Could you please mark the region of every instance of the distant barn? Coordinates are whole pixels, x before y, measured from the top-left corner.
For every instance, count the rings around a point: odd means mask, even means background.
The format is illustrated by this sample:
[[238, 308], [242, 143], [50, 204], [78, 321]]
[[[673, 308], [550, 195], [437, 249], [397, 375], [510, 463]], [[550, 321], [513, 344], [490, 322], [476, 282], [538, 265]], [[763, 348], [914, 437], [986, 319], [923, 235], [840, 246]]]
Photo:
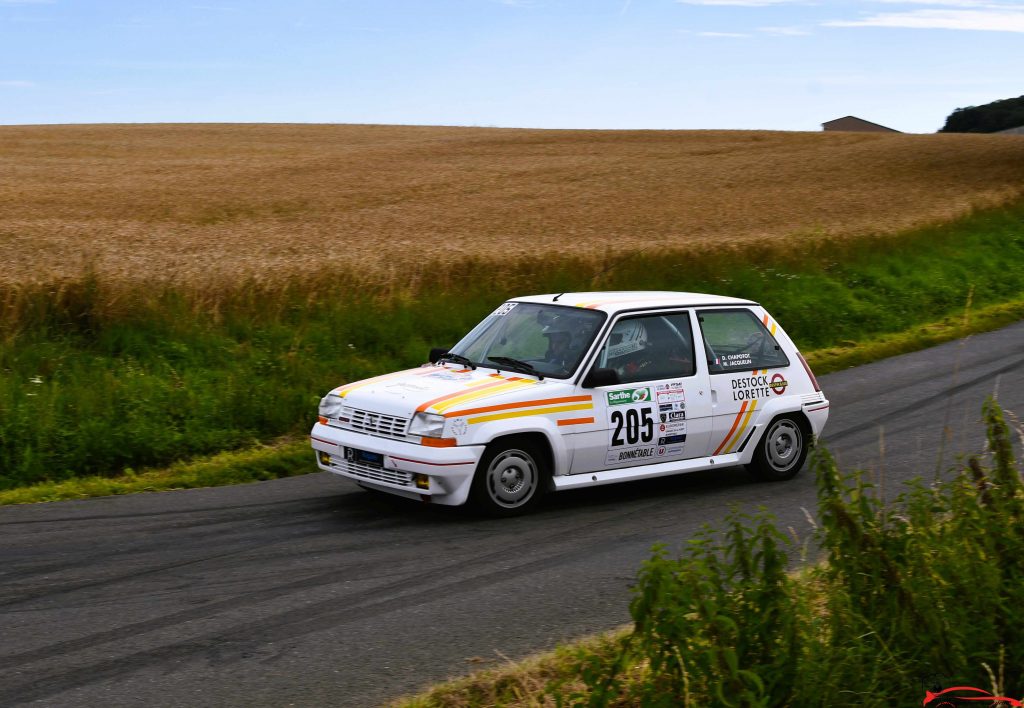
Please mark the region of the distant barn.
[[841, 131], [864, 132], [888, 132], [897, 133], [902, 132], [881, 125], [852, 116], [846, 116], [841, 118], [829, 121], [822, 124], [823, 131]]

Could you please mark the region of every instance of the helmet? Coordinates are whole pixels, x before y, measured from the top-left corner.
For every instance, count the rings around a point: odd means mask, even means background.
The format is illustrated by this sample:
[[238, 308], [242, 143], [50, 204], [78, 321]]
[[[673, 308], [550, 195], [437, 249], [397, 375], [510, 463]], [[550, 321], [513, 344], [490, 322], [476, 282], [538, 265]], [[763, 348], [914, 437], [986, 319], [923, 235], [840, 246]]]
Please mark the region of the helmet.
[[647, 333], [645, 327], [638, 319], [623, 321], [617, 324], [610, 335], [608, 350], [608, 359], [618, 358], [642, 350], [647, 347]]
[[554, 325], [545, 328], [541, 335], [548, 339], [548, 350], [546, 357], [558, 356], [564, 358], [572, 343], [573, 339], [573, 335], [571, 331], [562, 327]]

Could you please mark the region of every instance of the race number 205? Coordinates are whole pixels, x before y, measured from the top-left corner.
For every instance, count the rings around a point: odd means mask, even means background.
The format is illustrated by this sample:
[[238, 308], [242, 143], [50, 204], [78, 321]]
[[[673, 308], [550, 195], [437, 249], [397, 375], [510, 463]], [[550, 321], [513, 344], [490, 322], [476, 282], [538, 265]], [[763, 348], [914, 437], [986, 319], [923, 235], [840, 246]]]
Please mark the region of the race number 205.
[[632, 407], [624, 409], [617, 409], [610, 412], [611, 434], [611, 447], [627, 445], [633, 446], [642, 443], [650, 443], [654, 438], [654, 422], [653, 409], [650, 405], [642, 407]]

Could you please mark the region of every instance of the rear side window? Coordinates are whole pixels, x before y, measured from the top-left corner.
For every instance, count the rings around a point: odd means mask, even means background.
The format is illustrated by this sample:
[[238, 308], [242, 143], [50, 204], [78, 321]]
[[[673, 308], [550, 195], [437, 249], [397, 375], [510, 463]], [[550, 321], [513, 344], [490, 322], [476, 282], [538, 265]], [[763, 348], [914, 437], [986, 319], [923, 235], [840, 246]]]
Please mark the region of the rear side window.
[[776, 340], [764, 325], [751, 311], [744, 309], [731, 310], [712, 310], [699, 312], [699, 318], [704, 339], [709, 369], [711, 374], [735, 371], [786, 367], [790, 362]]

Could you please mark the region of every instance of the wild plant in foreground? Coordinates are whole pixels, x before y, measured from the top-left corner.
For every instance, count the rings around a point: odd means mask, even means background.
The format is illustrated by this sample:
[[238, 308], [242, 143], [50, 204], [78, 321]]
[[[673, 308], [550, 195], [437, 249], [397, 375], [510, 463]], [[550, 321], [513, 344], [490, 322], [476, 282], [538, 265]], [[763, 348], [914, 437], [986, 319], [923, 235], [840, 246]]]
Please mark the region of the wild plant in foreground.
[[812, 463], [818, 486], [818, 541], [824, 556], [822, 564], [796, 575], [786, 574], [788, 541], [763, 511], [752, 517], [733, 511], [723, 535], [706, 528], [675, 560], [659, 545], [640, 571], [631, 608], [635, 628], [614, 656], [581, 655], [580, 673], [588, 689], [557, 702], [594, 705], [695, 706], [880, 706], [920, 704], [926, 687], [975, 685], [998, 695], [1024, 695], [1024, 484], [1014, 455], [1010, 428], [999, 406], [990, 399], [982, 409], [988, 435], [988, 457], [969, 456], [952, 480], [927, 484], [918, 479], [890, 506], [884, 506], [861, 474], [841, 475], [828, 452], [818, 451]]

